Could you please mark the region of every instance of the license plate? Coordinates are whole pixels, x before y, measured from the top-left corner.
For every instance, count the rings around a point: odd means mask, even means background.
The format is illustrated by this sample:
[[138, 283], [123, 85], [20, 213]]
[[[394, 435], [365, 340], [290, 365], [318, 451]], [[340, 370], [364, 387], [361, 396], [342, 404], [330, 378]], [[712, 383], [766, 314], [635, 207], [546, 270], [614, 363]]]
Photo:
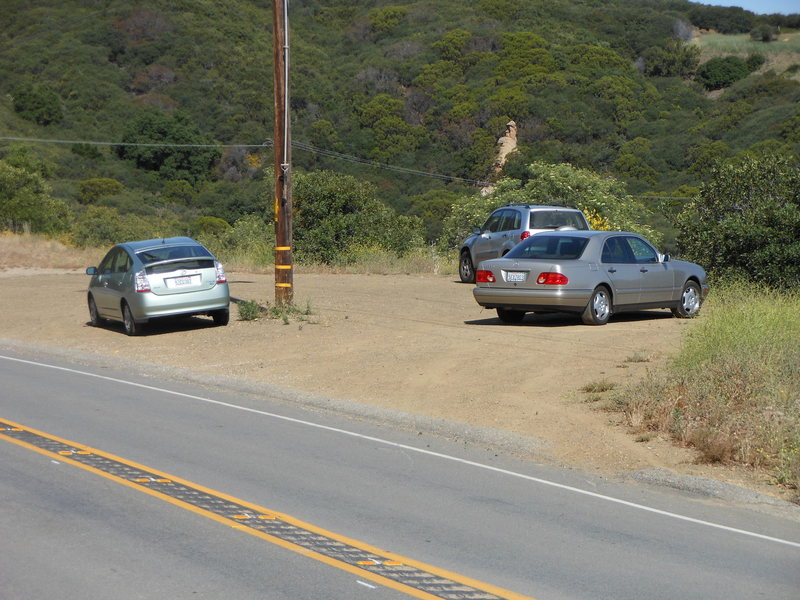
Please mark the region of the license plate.
[[506, 282], [524, 282], [526, 277], [526, 272], [507, 272], [506, 277]]
[[182, 276], [178, 277], [171, 278], [167, 280], [167, 287], [173, 288], [178, 287], [191, 286], [193, 283], [193, 276]]

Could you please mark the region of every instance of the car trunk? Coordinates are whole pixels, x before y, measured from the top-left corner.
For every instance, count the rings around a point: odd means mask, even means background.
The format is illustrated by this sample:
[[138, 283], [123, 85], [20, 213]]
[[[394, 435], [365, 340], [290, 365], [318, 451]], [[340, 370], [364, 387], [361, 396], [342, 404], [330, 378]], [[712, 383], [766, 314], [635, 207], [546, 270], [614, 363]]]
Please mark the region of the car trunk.
[[217, 278], [214, 260], [210, 258], [192, 258], [175, 259], [147, 265], [146, 270], [152, 293], [159, 295], [168, 295], [212, 289], [217, 283]]

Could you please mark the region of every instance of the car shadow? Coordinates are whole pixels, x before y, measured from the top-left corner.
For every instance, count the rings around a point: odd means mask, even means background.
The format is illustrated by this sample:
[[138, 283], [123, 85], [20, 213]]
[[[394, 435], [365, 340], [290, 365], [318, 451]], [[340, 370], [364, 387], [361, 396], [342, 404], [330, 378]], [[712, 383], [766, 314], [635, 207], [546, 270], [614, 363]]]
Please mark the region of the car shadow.
[[[558, 327], [569, 327], [583, 324], [579, 315], [572, 313], [527, 313], [521, 323], [504, 323], [497, 317], [464, 321], [466, 325], [485, 326], [524, 326], [547, 327], [553, 328]], [[636, 322], [669, 319], [674, 318], [670, 311], [664, 310], [644, 310], [634, 312], [614, 314], [608, 323], [615, 323]]]
[[[187, 316], [183, 317], [166, 317], [152, 320], [141, 326], [141, 332], [134, 337], [145, 337], [217, 327], [212, 318], [199, 316]], [[125, 331], [122, 322], [108, 321], [98, 327], [98, 328], [120, 333], [124, 335]], [[93, 327], [91, 321], [87, 321], [86, 326]]]

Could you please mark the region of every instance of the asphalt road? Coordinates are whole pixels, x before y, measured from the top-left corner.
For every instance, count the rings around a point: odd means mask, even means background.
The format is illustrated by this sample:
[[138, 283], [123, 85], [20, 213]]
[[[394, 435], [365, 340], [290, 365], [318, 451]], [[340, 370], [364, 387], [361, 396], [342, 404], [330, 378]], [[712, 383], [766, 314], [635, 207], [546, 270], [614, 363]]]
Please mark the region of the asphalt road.
[[[212, 495], [303, 522], [309, 530], [386, 557], [455, 584], [442, 598], [530, 597], [539, 599], [758, 598], [797, 600], [800, 588], [800, 523], [797, 519], [663, 489], [622, 483], [503, 456], [477, 446], [415, 431], [405, 431], [247, 393], [159, 378], [145, 368], [72, 364], [52, 355], [29, 356], [0, 347], [0, 418], [135, 466], [177, 478]], [[9, 441], [10, 432], [0, 432], [0, 598], [226, 598], [433, 598], [416, 588], [390, 585], [367, 566], [353, 568], [251, 532], [246, 528], [94, 470], [74, 465], [71, 457]]]

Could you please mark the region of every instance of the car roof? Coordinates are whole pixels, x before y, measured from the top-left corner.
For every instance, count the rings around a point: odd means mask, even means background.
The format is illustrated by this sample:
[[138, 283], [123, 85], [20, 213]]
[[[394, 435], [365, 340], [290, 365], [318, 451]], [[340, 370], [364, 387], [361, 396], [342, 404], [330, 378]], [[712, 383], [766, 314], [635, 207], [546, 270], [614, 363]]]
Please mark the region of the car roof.
[[551, 210], [557, 210], [580, 211], [577, 207], [569, 205], [549, 204], [519, 203], [510, 203], [496, 209], [505, 208], [522, 208], [534, 210], [544, 209]]
[[124, 242], [117, 245], [123, 246], [134, 252], [138, 252], [145, 249], [151, 249], [157, 247], [162, 247], [186, 245], [193, 245], [200, 246], [199, 242], [191, 238], [183, 236], [177, 236], [168, 238], [159, 238], [147, 240], [134, 241]]
[[642, 237], [635, 233], [622, 231], [592, 230], [584, 230], [569, 229], [565, 230], [547, 231], [534, 234], [538, 237], [541, 236], [562, 236], [567, 235], [575, 237], [587, 238], [602, 237], [608, 237], [620, 235], [624, 235]]

